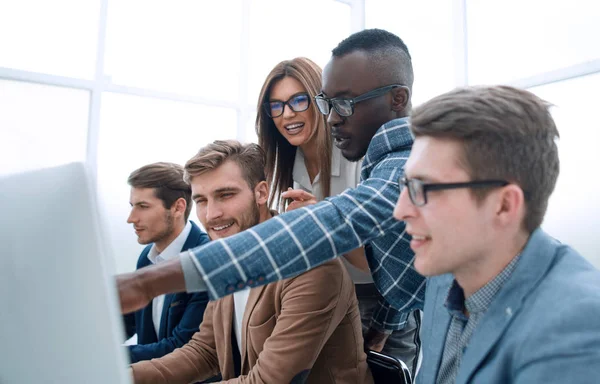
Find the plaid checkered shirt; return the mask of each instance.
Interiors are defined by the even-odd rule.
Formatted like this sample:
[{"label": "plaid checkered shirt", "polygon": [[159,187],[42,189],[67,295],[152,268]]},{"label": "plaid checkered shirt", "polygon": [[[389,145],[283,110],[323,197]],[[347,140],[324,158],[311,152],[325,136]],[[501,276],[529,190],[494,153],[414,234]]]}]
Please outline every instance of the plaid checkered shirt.
[{"label": "plaid checkered shirt", "polygon": [[248,287],[253,287],[296,276],[329,260],[364,245],[369,265],[376,285],[385,300],[380,303],[374,314],[371,326],[386,331],[402,329],[410,311],[423,308],[425,279],[413,269],[414,254],[410,248],[404,223],[393,219],[393,211],[399,196],[398,180],[402,173],[413,142],[407,118],[393,120],[383,125],[375,134],[368,148],[361,170],[361,182],[356,188],[348,189],[339,195],[328,198],[316,204],[282,214],[233,236],[211,242],[182,254],[181,258],[188,291],[207,290],[213,300]]}]

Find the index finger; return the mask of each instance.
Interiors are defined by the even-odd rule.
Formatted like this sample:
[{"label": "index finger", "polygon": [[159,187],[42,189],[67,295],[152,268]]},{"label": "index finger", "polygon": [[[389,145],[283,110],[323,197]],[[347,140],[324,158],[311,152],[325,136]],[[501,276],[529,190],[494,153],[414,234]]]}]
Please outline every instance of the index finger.
[{"label": "index finger", "polygon": [[286,199],[289,198],[296,200],[305,200],[314,199],[315,197],[310,193],[304,190],[300,189],[291,189],[293,190],[288,190],[284,192],[283,192],[281,196]]}]

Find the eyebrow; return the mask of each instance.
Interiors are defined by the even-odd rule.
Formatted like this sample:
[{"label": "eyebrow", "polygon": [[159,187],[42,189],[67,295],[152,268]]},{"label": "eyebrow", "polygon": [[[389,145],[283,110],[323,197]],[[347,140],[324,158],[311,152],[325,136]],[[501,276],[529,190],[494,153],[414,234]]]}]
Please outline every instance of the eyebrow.
[{"label": "eyebrow", "polygon": [[[220,194],[226,192],[239,192],[241,189],[238,187],[222,187],[224,188],[219,188],[213,191],[212,193],[213,195]],[[193,201],[194,200],[200,197],[204,197],[206,195],[202,194],[194,194],[192,197]]]},{"label": "eyebrow", "polygon": [[[287,100],[288,101],[292,99],[297,96],[301,95],[305,95],[309,97],[310,99],[310,95],[305,91],[300,91],[302,92],[298,92],[290,96]],[[278,99],[273,99],[269,98],[268,102],[283,102],[282,100]]]},{"label": "eyebrow", "polygon": [[150,203],[146,201],[142,200],[144,201],[139,201],[134,204],[130,202],[130,205],[133,206],[138,206],[143,204],[150,205]]}]

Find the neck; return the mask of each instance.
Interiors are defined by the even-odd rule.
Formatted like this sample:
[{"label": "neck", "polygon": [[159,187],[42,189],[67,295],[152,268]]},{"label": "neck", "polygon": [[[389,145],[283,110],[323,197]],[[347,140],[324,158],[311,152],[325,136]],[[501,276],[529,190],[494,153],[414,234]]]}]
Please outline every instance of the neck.
[{"label": "neck", "polygon": [[511,239],[504,238],[488,248],[490,251],[484,256],[476,258],[453,273],[456,280],[463,290],[465,299],[472,295],[492,280],[522,251],[528,240],[529,235],[521,231]]},{"label": "neck", "polygon": [[174,226],[174,227],[173,231],[166,237],[154,243],[155,246],[158,253],[162,253],[182,232],[186,224],[186,222],[181,222]]},{"label": "neck", "polygon": [[310,142],[302,145],[300,147],[304,156],[304,161],[311,183],[312,183],[319,172],[320,169],[318,148],[314,140],[310,140]]},{"label": "neck", "polygon": [[260,213],[259,224],[273,217],[273,215],[269,209],[268,208],[266,204],[261,206],[260,205],[259,211]]}]

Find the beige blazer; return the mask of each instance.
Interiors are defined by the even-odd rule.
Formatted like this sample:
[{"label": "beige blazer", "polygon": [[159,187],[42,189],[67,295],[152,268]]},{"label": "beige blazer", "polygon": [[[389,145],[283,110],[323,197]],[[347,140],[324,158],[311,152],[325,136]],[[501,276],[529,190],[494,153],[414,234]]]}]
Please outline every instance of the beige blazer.
[{"label": "beige blazer", "polygon": [[241,376],[235,378],[231,339],[234,304],[232,295],[209,303],[199,330],[186,345],[161,358],[132,364],[133,375],[136,383],[188,383],[205,380],[221,372],[224,381],[231,383],[252,383],[285,384],[308,376],[306,383],[372,383],[373,379],[367,365],[364,351],[360,317],[353,284],[347,272],[340,261],[336,259],[296,277],[251,289],[242,323],[242,337]]}]

